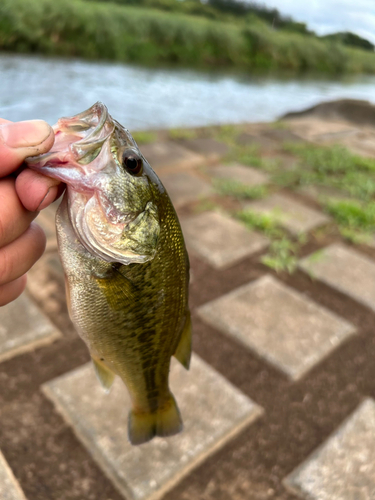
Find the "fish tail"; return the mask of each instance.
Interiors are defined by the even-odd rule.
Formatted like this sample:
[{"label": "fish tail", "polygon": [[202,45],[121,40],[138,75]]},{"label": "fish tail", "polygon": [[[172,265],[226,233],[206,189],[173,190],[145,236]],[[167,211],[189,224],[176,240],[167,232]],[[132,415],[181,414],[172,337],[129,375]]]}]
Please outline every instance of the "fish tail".
[{"label": "fish tail", "polygon": [[169,398],[156,410],[152,412],[138,412],[134,409],[129,413],[128,428],[128,433],[129,441],[134,445],[138,445],[150,441],[153,437],[158,436],[164,437],[174,435],[180,432],[183,427],[181,416],[175,400],[172,394],[170,394]]}]

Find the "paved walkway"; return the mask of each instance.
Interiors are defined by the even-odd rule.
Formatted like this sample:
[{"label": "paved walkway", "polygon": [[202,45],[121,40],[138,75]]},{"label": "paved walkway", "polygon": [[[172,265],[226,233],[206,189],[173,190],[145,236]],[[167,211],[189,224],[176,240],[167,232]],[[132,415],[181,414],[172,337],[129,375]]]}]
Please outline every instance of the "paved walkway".
[{"label": "paved walkway", "polygon": [[[126,423],[129,401],[123,385],[118,380],[109,395],[104,393],[95,378],[86,348],[72,327],[66,310],[63,277],[53,229],[54,206],[43,212],[39,219],[48,236],[47,251],[30,273],[27,294],[0,310],[0,500],[155,500],[246,500],[370,500],[375,498],[375,251],[373,247],[348,245],[334,230],[319,238],[315,232],[333,223],[308,192],[297,194],[274,187],[262,200],[247,202],[255,214],[273,214],[292,239],[304,234],[295,272],[278,274],[261,262],[271,243],[269,237],[240,223],[232,214],[242,204],[217,192],[217,181],[236,180],[248,188],[270,185],[270,177],[265,171],[231,162],[231,148],[222,140],[206,136],[204,130],[198,139],[160,139],[141,148],[168,189],[180,215],[192,266],[191,300],[194,332],[194,353],[190,373],[172,362],[171,384],[184,417],[185,432],[170,439],[158,439],[139,447],[131,447],[126,438]],[[292,163],[281,151],[282,142],[312,139],[324,142],[349,137],[356,149],[360,148],[360,134],[349,133],[350,125],[323,124],[325,132],[313,125],[297,123],[286,129],[251,125],[237,137],[240,144],[258,145],[263,156],[278,156]],[[362,134],[369,154],[368,131]]]}]

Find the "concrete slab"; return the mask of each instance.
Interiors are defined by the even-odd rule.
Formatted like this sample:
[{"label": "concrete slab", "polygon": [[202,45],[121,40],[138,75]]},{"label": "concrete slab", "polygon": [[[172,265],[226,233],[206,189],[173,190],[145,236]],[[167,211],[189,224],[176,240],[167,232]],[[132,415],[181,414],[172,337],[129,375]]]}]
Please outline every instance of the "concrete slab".
[{"label": "concrete slab", "polygon": [[26,294],[22,294],[19,298],[7,305],[0,308],[0,362],[19,354],[49,343],[58,338],[61,334],[52,324],[47,317],[43,315]]},{"label": "concrete slab", "polygon": [[230,149],[228,145],[226,144],[210,138],[197,138],[193,139],[188,139],[179,141],[182,146],[204,156],[208,159],[212,161],[217,161],[228,153]]},{"label": "concrete slab", "polygon": [[172,390],[179,405],[184,422],[184,431],[178,435],[168,438],[155,438],[149,443],[139,446],[131,446],[127,439],[127,415],[130,408],[130,402],[123,383],[118,378],[110,394],[105,394],[96,379],[91,364],[86,365],[46,384],[44,390],[73,428],[75,432],[101,467],[126,498],[137,500],[149,500],[159,498],[191,470],[204,460],[207,456],[256,419],[263,411],[253,402],[197,356],[193,355],[191,370],[187,372],[177,361],[173,361],[170,378]]},{"label": "concrete slab", "polygon": [[215,192],[212,186],[207,182],[190,172],[182,172],[170,173],[161,175],[161,179],[175,207],[179,207],[187,203],[199,200],[211,195]]},{"label": "concrete slab", "polygon": [[246,132],[242,132],[237,138],[237,143],[242,146],[257,146],[261,148],[268,149],[275,149],[277,146],[277,142],[269,138],[253,134]]},{"label": "concrete slab", "polygon": [[0,500],[27,500],[18,482],[14,476],[9,466],[0,450]]},{"label": "concrete slab", "polygon": [[269,240],[262,235],[247,229],[240,223],[225,215],[215,212],[206,212],[185,219],[181,219],[181,223],[187,247],[195,252],[215,268],[220,269],[230,266],[244,258],[262,250],[268,246]]},{"label": "concrete slab", "polygon": [[203,320],[224,333],[235,338],[264,358],[288,375],[292,380],[297,380],[332,351],[345,339],[355,331],[353,325],[327,310],[293,289],[283,284],[271,276],[267,275],[200,307],[197,312]]},{"label": "concrete slab", "polygon": [[261,200],[244,204],[244,209],[248,209],[260,214],[273,215],[280,225],[295,235],[311,230],[329,222],[330,218],[326,215],[316,210],[310,208],[282,194],[274,194],[271,196]]},{"label": "concrete slab", "polygon": [[373,399],[366,399],[326,442],[290,475],[284,480],[284,484],[304,499],[315,500],[369,500],[375,498],[375,403]]},{"label": "concrete slab", "polygon": [[276,128],[274,129],[270,129],[263,131],[262,135],[270,139],[283,143],[300,143],[305,142],[304,139],[292,131],[286,128]]},{"label": "concrete slab", "polygon": [[299,267],[308,273],[313,277],[344,293],[375,311],[375,265],[374,261],[351,248],[341,244],[334,244],[299,261]]},{"label": "concrete slab", "polygon": [[144,145],[140,148],[142,153],[150,164],[152,168],[158,171],[167,168],[178,167],[182,168],[198,166],[204,164],[205,160],[204,156],[194,153],[188,149],[172,141],[167,141],[165,142],[157,142],[150,144]]},{"label": "concrete slab", "polygon": [[207,174],[217,179],[224,180],[234,180],[244,185],[251,186],[257,186],[266,184],[270,182],[270,177],[265,173],[257,169],[239,164],[240,163],[234,163],[227,165],[220,165],[207,169]]}]

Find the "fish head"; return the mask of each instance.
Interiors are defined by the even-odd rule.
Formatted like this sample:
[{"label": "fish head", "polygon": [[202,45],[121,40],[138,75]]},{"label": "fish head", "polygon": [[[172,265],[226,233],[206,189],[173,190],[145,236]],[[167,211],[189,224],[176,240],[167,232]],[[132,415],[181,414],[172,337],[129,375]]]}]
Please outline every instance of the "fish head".
[{"label": "fish head", "polygon": [[70,221],[81,243],[91,254],[109,262],[116,262],[127,265],[131,263],[142,263],[150,260],[155,256],[160,230],[160,223],[158,209],[153,196],[152,184],[157,184],[158,190],[163,190],[162,185],[146,160],[142,155],[130,133],[126,129],[110,116],[105,105],[98,102],[86,111],[72,117],[59,119],[54,128],[55,142],[51,152],[27,160],[29,168],[66,183]]}]

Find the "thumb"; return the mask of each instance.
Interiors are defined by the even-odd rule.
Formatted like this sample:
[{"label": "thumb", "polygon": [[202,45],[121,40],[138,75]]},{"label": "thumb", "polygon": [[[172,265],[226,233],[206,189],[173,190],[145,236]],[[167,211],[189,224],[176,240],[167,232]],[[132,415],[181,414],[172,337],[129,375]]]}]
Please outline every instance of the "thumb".
[{"label": "thumb", "polygon": [[14,123],[10,122],[0,122],[0,177],[4,177],[17,169],[28,156],[34,156],[46,152],[52,147],[54,140],[54,134],[52,128],[45,122],[41,120],[32,120],[28,121],[23,121]]}]

